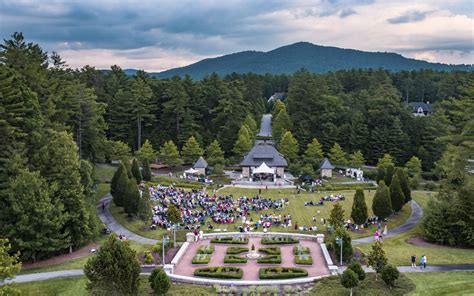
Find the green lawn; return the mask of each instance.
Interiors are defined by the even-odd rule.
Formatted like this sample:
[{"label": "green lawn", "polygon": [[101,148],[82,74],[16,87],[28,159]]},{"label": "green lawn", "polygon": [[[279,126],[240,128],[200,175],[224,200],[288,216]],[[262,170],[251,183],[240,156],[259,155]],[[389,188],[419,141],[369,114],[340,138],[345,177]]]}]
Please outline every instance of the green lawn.
[{"label": "green lawn", "polygon": [[96,165],[94,170],[95,176],[95,177],[99,182],[100,183],[110,183],[111,180],[117,168],[117,166],[115,166],[107,164],[99,164],[101,165]]},{"label": "green lawn", "polygon": [[[471,249],[465,249],[445,247],[436,247],[418,246],[407,243],[408,239],[413,236],[422,236],[423,232],[421,227],[420,225],[407,232],[394,237],[390,238],[384,240],[384,248],[390,263],[400,266],[401,265],[410,265],[410,258],[414,253],[418,258],[422,255],[426,255],[428,260],[428,264],[435,265],[464,264],[474,264],[474,251]],[[415,191],[413,194],[413,199],[417,201],[425,209],[430,198],[428,194],[430,192],[420,191]],[[366,253],[371,249],[371,243],[357,246]],[[435,193],[430,193],[432,199]]]},{"label": "green lawn", "polygon": [[[86,287],[87,279],[84,277],[69,277],[71,278],[56,279],[34,282],[18,284],[13,285],[20,290],[23,295],[39,296],[46,295],[44,296],[57,295],[66,296],[87,295]],[[212,288],[204,286],[177,284],[173,284],[167,295],[171,295],[175,296],[182,295],[214,295]],[[151,295],[152,291],[150,287],[149,288],[148,276],[141,276],[140,285],[140,291],[139,295]]]},{"label": "green lawn", "polygon": [[474,271],[467,271],[465,272],[447,272],[425,273],[405,273],[405,275],[415,283],[416,289],[408,295],[470,295],[474,295]]},{"label": "green lawn", "polygon": [[102,198],[108,193],[110,192],[110,184],[106,183],[98,183],[97,186],[95,194],[95,202],[97,202]]}]

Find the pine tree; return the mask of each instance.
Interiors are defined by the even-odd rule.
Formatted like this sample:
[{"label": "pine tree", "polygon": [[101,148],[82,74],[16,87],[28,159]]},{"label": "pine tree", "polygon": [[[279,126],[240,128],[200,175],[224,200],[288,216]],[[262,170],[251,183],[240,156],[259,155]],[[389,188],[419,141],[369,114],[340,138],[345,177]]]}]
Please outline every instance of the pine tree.
[{"label": "pine tree", "polygon": [[162,161],[167,164],[171,166],[175,166],[181,164],[181,161],[178,149],[172,140],[165,142],[163,146],[161,148],[159,154]]},{"label": "pine tree", "polygon": [[318,166],[324,157],[323,151],[322,150],[322,146],[315,137],[314,139],[313,137],[312,142],[310,142],[307,146],[307,148],[304,155],[305,161],[305,162],[309,163],[314,167]]},{"label": "pine tree", "polygon": [[356,151],[350,155],[350,165],[355,168],[360,168],[365,164],[365,160],[361,151],[359,150]]},{"label": "pine tree", "polygon": [[223,165],[224,165],[224,153],[221,148],[218,141],[214,140],[207,148],[206,151],[207,161],[210,166],[214,166],[218,164]]},{"label": "pine tree", "polygon": [[148,160],[148,163],[152,163],[156,160],[157,154],[157,153],[153,148],[153,147],[147,138],[144,143],[141,147],[136,153],[136,155],[141,162],[143,163]]},{"label": "pine tree", "polygon": [[280,153],[282,153],[285,158],[286,159],[287,159],[290,164],[296,162],[298,157],[299,146],[298,142],[293,136],[291,132],[287,131],[282,137],[278,145]]},{"label": "pine tree", "polygon": [[139,189],[133,177],[132,179],[128,179],[127,186],[124,197],[124,211],[128,214],[134,216],[138,215],[138,211],[140,196]]},{"label": "pine tree", "polygon": [[143,165],[143,180],[148,182],[151,181],[152,177],[152,174],[149,162],[147,161],[149,160],[144,160]]},{"label": "pine tree", "polygon": [[281,137],[286,133],[284,132],[289,131],[292,129],[292,125],[291,120],[285,108],[279,111],[275,118],[272,119],[272,135],[273,137],[277,142],[281,140]]},{"label": "pine tree", "polygon": [[[19,259],[19,253],[11,254],[11,246],[8,239],[0,239],[0,260],[2,268],[0,270],[0,282],[4,283],[5,280],[13,278],[21,269],[21,263]],[[2,284],[0,287],[0,295],[19,295],[20,292],[7,284]]]},{"label": "pine tree", "polygon": [[133,159],[132,164],[131,171],[133,176],[136,181],[137,184],[140,184],[143,178],[141,173],[140,168],[136,159]]},{"label": "pine tree", "polygon": [[181,214],[179,210],[172,204],[171,203],[168,207],[166,214],[168,219],[171,223],[176,224],[181,222]]},{"label": "pine tree", "polygon": [[117,180],[114,192],[113,198],[113,202],[119,207],[124,207],[126,198],[127,190],[129,182],[129,178],[127,173],[127,169],[125,165],[121,164],[123,167],[121,170],[119,166],[120,171]]},{"label": "pine tree", "polygon": [[353,288],[357,287],[359,282],[358,277],[355,272],[350,269],[346,269],[343,273],[341,279],[341,284],[346,288],[350,289],[350,296],[354,295],[353,294]]},{"label": "pine tree", "polygon": [[351,238],[349,234],[345,229],[343,226],[337,226],[333,236],[332,237],[332,243],[334,247],[335,254],[337,258],[340,258],[340,255],[341,249],[336,240],[337,237],[342,238],[343,244],[342,249],[343,261],[348,262],[349,262],[353,255],[353,250],[351,242]]},{"label": "pine tree", "polygon": [[151,123],[154,119],[154,114],[150,112],[152,111],[152,105],[151,98],[153,94],[151,88],[143,77],[137,73],[131,85],[132,103],[132,112],[133,118],[136,123],[137,130],[136,135],[137,142],[136,143],[137,150],[141,149],[142,141],[141,143],[142,135],[143,122]]},{"label": "pine tree", "polygon": [[345,153],[342,149],[340,145],[338,143],[334,143],[333,147],[330,150],[329,156],[330,160],[333,164],[341,165],[345,165],[347,162],[345,157]]},{"label": "pine tree", "polygon": [[395,283],[395,282],[399,277],[399,273],[398,269],[394,266],[390,265],[386,265],[382,268],[381,272],[381,276],[383,280],[389,287],[391,289],[394,287]]},{"label": "pine tree", "polygon": [[145,187],[139,198],[138,211],[138,217],[146,224],[151,218],[153,214],[152,212],[152,208],[150,196],[149,188],[150,187],[146,186]]},{"label": "pine tree", "polygon": [[108,141],[107,144],[109,148],[108,155],[111,161],[112,160],[116,160],[125,161],[129,159],[131,155],[130,146],[129,148],[128,144],[121,141]]},{"label": "pine tree", "polygon": [[374,214],[381,219],[387,218],[392,212],[392,208],[389,188],[385,185],[384,181],[380,181],[372,203],[372,209]]},{"label": "pine tree", "polygon": [[194,136],[191,136],[184,145],[181,152],[183,159],[185,163],[195,163],[198,159],[199,157],[203,155],[204,152],[197,141]]},{"label": "pine tree", "polygon": [[340,203],[335,203],[332,210],[331,209],[330,217],[328,220],[329,224],[336,228],[342,227],[344,223],[344,211]]},{"label": "pine tree", "polygon": [[281,100],[277,100],[273,106],[272,112],[272,116],[274,119],[278,115],[281,110],[286,110],[286,106],[285,105]]},{"label": "pine tree", "polygon": [[111,180],[110,191],[111,194],[114,198],[115,201],[115,197],[118,184],[118,181],[122,173],[126,171],[126,168],[123,162],[120,162],[119,165],[118,169],[115,171],[113,176]]},{"label": "pine tree", "polygon": [[395,174],[398,175],[398,180],[399,178],[401,188],[405,198],[404,203],[406,203],[410,201],[411,199],[411,190],[408,181],[408,179],[406,171],[400,168],[396,168],[395,170]]},{"label": "pine tree", "polygon": [[393,165],[389,165],[385,167],[385,172],[384,181],[387,186],[390,186],[392,181],[393,176],[395,173],[395,167]]},{"label": "pine tree", "polygon": [[131,249],[127,241],[123,242],[117,239],[116,235],[113,233],[101,248],[97,254],[88,260],[84,268],[84,272],[88,280],[87,285],[88,291],[93,294],[106,295],[138,295],[141,268],[135,251]]},{"label": "pine tree", "polygon": [[366,221],[368,217],[367,205],[366,205],[364,193],[362,189],[357,189],[354,197],[354,201],[352,207],[351,216],[355,223],[359,225],[361,225],[366,222]]},{"label": "pine tree", "polygon": [[384,168],[390,165],[393,166],[394,166],[393,158],[392,158],[390,154],[384,154],[383,158],[379,159],[378,164],[377,162],[377,167],[384,167]]},{"label": "pine tree", "polygon": [[377,276],[382,270],[384,266],[386,266],[388,261],[384,251],[382,243],[379,241],[377,241],[372,244],[372,248],[368,255],[368,264],[373,268],[376,273],[376,278],[375,278],[377,281]]},{"label": "pine tree", "polygon": [[244,155],[246,153],[251,149],[252,145],[251,138],[248,129],[246,125],[242,125],[239,131],[237,140],[236,141],[233,150],[237,158],[242,158]]},{"label": "pine tree", "polygon": [[253,116],[249,113],[248,113],[243,123],[245,125],[249,128],[250,134],[253,140],[255,139],[255,137],[257,134],[258,133],[257,124]]},{"label": "pine tree", "polygon": [[408,175],[410,179],[409,182],[411,188],[416,188],[418,185],[421,179],[422,168],[422,164],[421,160],[417,157],[413,156],[405,165]]},{"label": "pine tree", "polygon": [[150,278],[149,276],[149,279],[150,285],[152,289],[156,295],[164,295],[167,293],[171,286],[171,282],[166,273],[162,268],[157,268],[152,271]]},{"label": "pine tree", "polygon": [[399,179],[398,174],[395,173],[392,178],[392,181],[390,187],[390,197],[393,211],[396,212],[400,211],[402,209],[403,205],[405,202],[405,197],[401,187]]}]

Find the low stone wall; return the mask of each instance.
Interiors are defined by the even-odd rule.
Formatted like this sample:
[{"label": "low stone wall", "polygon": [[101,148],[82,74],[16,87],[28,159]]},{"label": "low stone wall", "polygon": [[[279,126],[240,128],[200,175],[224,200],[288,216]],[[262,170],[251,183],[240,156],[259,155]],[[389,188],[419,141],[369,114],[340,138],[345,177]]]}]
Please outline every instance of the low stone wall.
[{"label": "low stone wall", "polygon": [[185,242],[180,248],[174,257],[171,262],[172,265],[176,265],[180,261],[182,257],[185,253],[189,247],[190,243],[189,242]]}]

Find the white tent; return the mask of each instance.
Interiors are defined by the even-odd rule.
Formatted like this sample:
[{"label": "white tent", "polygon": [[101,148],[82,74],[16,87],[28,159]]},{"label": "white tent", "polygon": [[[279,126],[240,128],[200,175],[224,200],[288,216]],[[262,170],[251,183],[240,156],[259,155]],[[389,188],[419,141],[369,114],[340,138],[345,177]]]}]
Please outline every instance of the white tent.
[{"label": "white tent", "polygon": [[264,161],[259,167],[255,168],[252,172],[252,174],[274,174],[275,172],[275,170],[269,167],[268,166]]},{"label": "white tent", "polygon": [[195,174],[199,172],[200,171],[193,168],[191,168],[183,172],[186,174]]}]

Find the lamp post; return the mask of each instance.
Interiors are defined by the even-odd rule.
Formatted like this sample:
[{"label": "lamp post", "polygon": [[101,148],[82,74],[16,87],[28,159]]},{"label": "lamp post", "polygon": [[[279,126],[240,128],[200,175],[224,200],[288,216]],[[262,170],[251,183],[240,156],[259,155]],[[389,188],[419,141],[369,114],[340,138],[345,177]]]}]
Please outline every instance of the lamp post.
[{"label": "lamp post", "polygon": [[173,248],[176,249],[176,224],[174,224],[172,228],[173,230],[173,241],[174,245],[173,243]]},{"label": "lamp post", "polygon": [[342,267],[342,255],[343,241],[342,237],[337,236],[335,240],[338,245],[340,245],[340,264]]},{"label": "lamp post", "polygon": [[162,239],[162,262],[164,266],[165,264],[165,244],[169,241],[169,237],[166,235],[164,235]]}]

